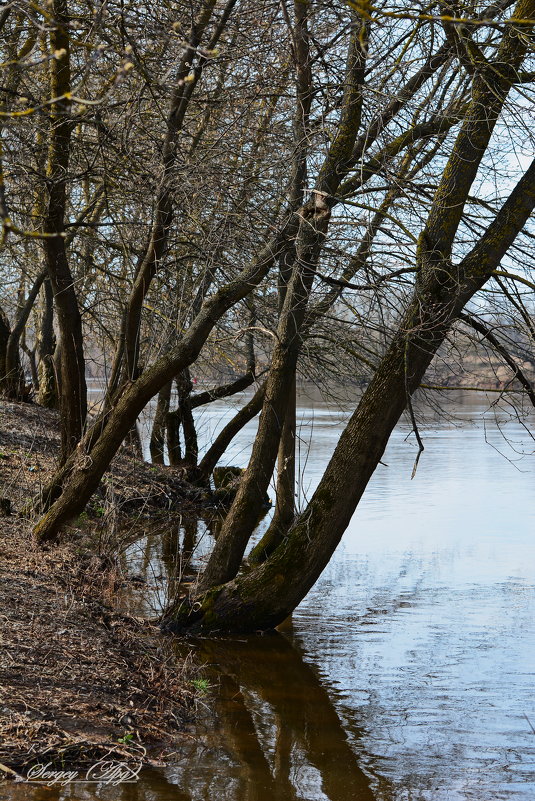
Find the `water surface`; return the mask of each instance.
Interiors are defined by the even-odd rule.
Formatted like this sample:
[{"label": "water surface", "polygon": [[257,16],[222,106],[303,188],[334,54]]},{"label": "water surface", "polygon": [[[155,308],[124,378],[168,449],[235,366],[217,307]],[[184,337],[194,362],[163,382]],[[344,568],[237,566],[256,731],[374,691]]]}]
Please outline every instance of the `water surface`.
[{"label": "water surface", "polygon": [[[176,765],[162,771],[147,771],[138,785],[114,790],[77,787],[41,797],[263,801],[294,799],[298,801],[466,801],[532,800],[535,796],[535,702],[535,499],[534,418],[518,419],[507,404],[493,409],[494,396],[450,394],[440,416],[425,402],[417,408],[425,447],[414,481],[410,479],[416,450],[408,423],[400,423],[337,552],[320,580],[295,612],[291,627],[281,634],[192,643],[213,688],[199,708],[199,725],[181,748]],[[144,575],[151,590],[146,600],[130,599],[152,614],[170,593],[165,577],[179,554],[195,549],[193,565],[201,564],[212,544],[209,522],[190,522],[186,525],[175,524],[164,539],[155,531],[130,547],[131,570]],[[300,398],[300,504],[312,493],[348,415],[310,395]],[[200,435],[208,440],[233,412],[232,406],[218,401],[199,415]],[[255,426],[252,422],[233,444],[224,462],[246,465]]]}]

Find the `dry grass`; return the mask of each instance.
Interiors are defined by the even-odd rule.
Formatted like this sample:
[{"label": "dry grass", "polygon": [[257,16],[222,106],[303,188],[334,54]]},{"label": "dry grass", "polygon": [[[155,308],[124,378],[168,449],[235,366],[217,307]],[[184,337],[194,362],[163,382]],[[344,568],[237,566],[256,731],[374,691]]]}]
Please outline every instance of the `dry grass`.
[{"label": "dry grass", "polygon": [[6,524],[0,540],[0,604],[1,612],[0,703],[0,762],[19,771],[43,754],[48,753],[47,760],[74,758],[79,762],[91,758],[95,749],[114,748],[125,751],[124,738],[156,750],[160,759],[166,751],[172,751],[184,730],[191,711],[193,697],[187,686],[188,665],[178,661],[168,640],[164,640],[150,622],[118,614],[102,603],[99,596],[106,583],[106,571],[99,572],[98,560],[90,560],[80,565],[79,558],[68,544],[46,552],[34,548],[29,537],[22,532],[19,521]]},{"label": "dry grass", "polygon": [[[112,608],[117,581],[113,558],[91,553],[88,532],[99,524],[90,517],[61,544],[44,551],[33,544],[27,520],[13,516],[0,519],[0,763],[20,773],[44,759],[66,766],[84,766],[107,753],[139,760],[140,749],[147,748],[150,760],[163,761],[177,748],[186,731],[194,705],[194,694],[189,690],[192,667],[188,660],[179,660],[173,651],[172,641],[162,638],[156,625],[146,620],[121,614]],[[36,406],[0,402],[0,497],[9,498],[16,513],[51,475],[58,446],[57,415]],[[116,459],[96,502],[119,515],[129,511],[147,515],[169,507],[192,508],[198,500],[195,492],[184,483],[179,474],[151,468],[125,452]]]},{"label": "dry grass", "polygon": [[[59,451],[59,420],[57,412],[45,409],[35,404],[11,403],[0,399],[0,497],[6,497],[11,500],[14,511],[20,510],[30,498],[37,494],[53,473],[56,466],[56,456]],[[135,456],[130,449],[122,448],[107,471],[93,500],[93,506],[113,505],[118,514],[144,513],[150,514],[157,510],[179,510],[183,512],[197,507],[204,497],[203,491],[188,484],[184,479],[180,469],[150,465]]]}]

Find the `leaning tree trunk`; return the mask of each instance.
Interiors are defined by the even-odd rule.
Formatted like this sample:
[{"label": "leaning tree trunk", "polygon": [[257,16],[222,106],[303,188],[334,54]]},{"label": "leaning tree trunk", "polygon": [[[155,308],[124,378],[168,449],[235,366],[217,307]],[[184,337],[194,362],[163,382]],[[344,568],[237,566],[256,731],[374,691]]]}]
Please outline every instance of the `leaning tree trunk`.
[{"label": "leaning tree trunk", "polygon": [[[328,228],[332,206],[331,199],[353,163],[353,148],[360,125],[366,58],[366,26],[355,18],[347,53],[345,83],[338,129],[323,162],[309,200],[299,209],[292,274],[287,290],[277,332],[277,341],[274,349],[258,431],[250,460],[199,585],[201,591],[231,579],[236,575],[248,542],[258,519],[258,513],[274,469],[288,401],[288,394],[294,379],[301,342],[301,331],[319,257]],[[296,113],[294,117],[294,155],[292,197],[294,202],[301,198],[306,184],[310,109],[313,93],[308,25],[308,5],[295,2],[294,54],[296,61]]]},{"label": "leaning tree trunk", "polygon": [[[535,207],[535,159],[477,244],[458,266],[437,251],[436,240],[445,236],[444,218],[439,212],[442,201],[440,186],[426,227],[419,241],[417,281],[413,298],[388,349],[341,438],[308,507],[298,518],[281,544],[263,564],[225,583],[172,605],[162,621],[163,630],[201,632],[250,632],[272,628],[283,622],[310,590],[330,560],[383,453],[395,426],[454,321],[471,298],[489,279]],[[469,119],[458,139],[450,161],[456,161],[460,151],[475,144]],[[459,159],[459,166],[466,180],[466,161]],[[444,181],[451,181],[451,172],[445,170]],[[465,184],[466,196],[472,183],[469,179]],[[449,233],[452,241],[456,230],[454,226]],[[473,174],[477,173],[477,164],[472,164]]]},{"label": "leaning tree trunk", "polygon": [[[261,540],[252,550],[249,556],[249,563],[256,564],[264,561],[280,542],[293,521],[295,505],[295,444],[296,422],[296,376],[294,371],[293,380],[289,385],[287,403],[278,451],[277,466],[276,499],[274,514],[268,529],[263,536]],[[279,315],[283,310],[292,270],[292,260],[296,258],[295,244],[282,255],[279,266]]]},{"label": "leaning tree trunk", "polygon": [[[370,479],[382,456],[393,429],[406,406],[411,393],[417,388],[434,354],[444,339],[455,309],[427,307],[424,312],[419,296],[413,302],[395,338],[343,434],[321,481],[304,513],[299,517],[279,546],[263,564],[225,584],[214,587],[191,601],[179,603],[168,612],[163,623],[164,630],[215,632],[221,631],[248,632],[273,628],[287,618],[318,579],[333,554]],[[415,330],[419,331],[408,339],[406,332]]]},{"label": "leaning tree trunk", "polygon": [[[288,235],[293,232],[298,207],[292,190],[287,205],[280,214],[280,223],[255,260],[230,281],[206,300],[191,326],[172,351],[159,359],[155,365],[131,382],[114,391],[124,354],[118,347],[114,367],[114,384],[108,396],[105,412],[74,453],[42,491],[37,507],[48,511],[35,527],[34,534],[39,541],[54,540],[63,524],[83,510],[131,425],[149,400],[178,372],[193,363],[211,330],[224,313],[258,286],[288,244]],[[339,130],[332,144],[319,176],[319,194],[315,193],[311,208],[320,202],[322,196],[336,188],[352,166],[351,149],[359,126],[365,49],[359,29],[352,33],[347,69],[347,83],[344,93]],[[312,95],[310,91],[309,68],[308,64],[306,69],[301,69],[299,81],[303,80],[299,112],[305,126]],[[299,154],[297,168],[292,178],[294,188],[301,183],[306,158]],[[306,10],[302,4],[296,3],[296,13],[301,17],[301,26],[306,26]],[[173,122],[169,146],[175,147],[177,130]],[[296,143],[306,151],[307,129]],[[214,36],[220,33],[223,18]],[[229,0],[225,14],[233,3]]]},{"label": "leaning tree trunk", "polygon": [[37,501],[32,505],[33,511],[47,511],[34,528],[34,535],[40,543],[56,538],[63,524],[82,512],[128,432],[145,406],[169,380],[195,361],[214,326],[227,310],[250,293],[252,287],[260,283],[276,260],[286,238],[287,218],[286,213],[282,225],[262,250],[255,261],[244,268],[239,275],[206,299],[198,315],[173,349],[140,375],[137,380],[125,386],[114,401],[114,405],[103,414],[86,434],[76,450],[60,468],[43,489]]},{"label": "leaning tree trunk", "polygon": [[265,393],[265,382],[257,390],[251,399],[234,416],[221,431],[216,438],[201,460],[196,471],[195,480],[202,484],[206,483],[214,469],[232,441],[248,422],[250,422],[260,411],[262,407]]},{"label": "leaning tree trunk", "polygon": [[[94,490],[129,427],[146,404],[172,376],[196,359],[206,338],[223,313],[248,294],[263,279],[285,245],[288,220],[284,221],[258,259],[207,300],[197,318],[175,348],[131,384],[125,385],[112,410],[99,421],[98,428],[87,437],[62,471],[56,475],[43,493],[49,498],[59,491],[63,494],[35,528],[39,539],[53,539],[62,523],[79,513]],[[535,16],[534,0],[519,0],[514,14],[517,21],[506,26],[501,45],[496,52],[496,65],[478,64],[473,83],[473,97],[464,118],[463,127],[454,148],[433,203],[426,232],[421,242],[429,254],[430,270],[433,275],[444,273],[445,284],[451,266],[449,262],[454,237],[463,214],[464,205],[502,106],[526,51],[532,26],[524,21]],[[330,205],[335,205],[341,179],[353,171],[360,187],[362,180],[378,172],[380,165],[375,157],[365,171],[354,171],[359,156],[353,147],[355,132],[359,128],[364,74],[365,30],[357,26],[353,33],[353,45],[345,88],[342,113],[338,132],[329,149],[328,157],[319,171],[318,182],[322,195]],[[518,186],[524,191],[523,201],[514,190],[504,207],[508,216],[499,213],[487,233],[492,233],[492,242],[484,235],[474,251],[478,257],[477,272],[483,284],[503,256],[535,205],[532,186],[534,168],[530,168]],[[397,137],[394,155],[413,140],[412,128],[408,137]],[[347,179],[342,194],[350,191],[355,181]],[[279,553],[278,548],[262,569]],[[439,119],[438,132],[444,130]]]},{"label": "leaning tree trunk", "polygon": [[[186,467],[188,480],[205,484],[217,463],[232,440],[246,423],[258,413],[262,405],[262,400],[250,407],[251,413],[249,417],[246,410],[242,416],[240,411],[222,431],[208,450],[199,465],[193,465],[191,460],[186,461],[182,459],[179,437],[179,429],[182,424],[182,410],[180,406],[168,415],[167,434],[170,465],[181,465]],[[244,375],[227,384],[216,386],[211,389],[191,395],[189,399],[190,413],[195,409],[219,399],[229,397],[251,386],[256,379],[254,361],[249,361],[248,370]],[[196,432],[193,441],[196,446]]]},{"label": "leaning tree trunk", "polygon": [[238,571],[246,546],[258,520],[258,516],[275,466],[288,400],[288,394],[293,384],[300,347],[300,333],[315,273],[315,267],[327,228],[330,212],[320,195],[314,194],[309,207],[304,210],[306,221],[300,231],[301,242],[293,275],[287,293],[277,332],[277,342],[273,353],[258,430],[249,464],[240,482],[235,499],[226,517],[207,566],[200,581],[200,588],[205,589],[233,578]]}]

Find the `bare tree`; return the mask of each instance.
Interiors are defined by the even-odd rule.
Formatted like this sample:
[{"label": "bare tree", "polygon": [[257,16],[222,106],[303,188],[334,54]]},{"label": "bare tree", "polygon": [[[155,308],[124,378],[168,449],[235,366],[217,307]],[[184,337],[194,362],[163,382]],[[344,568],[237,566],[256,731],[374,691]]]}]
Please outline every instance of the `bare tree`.
[{"label": "bare tree", "polygon": [[[163,460],[165,429],[168,451],[196,480],[205,481],[240,426],[262,410],[253,453],[195,596],[170,608],[165,624],[169,629],[254,630],[278,624],[302,598],[330,558],[402,412],[407,409],[417,431],[411,398],[432,362],[458,330],[470,330],[498,355],[531,398],[531,382],[521,363],[533,351],[533,308],[518,287],[533,288],[523,266],[533,247],[528,222],[534,204],[533,171],[517,141],[529,141],[533,0],[466,7],[443,4],[433,13],[390,7],[333,7],[331,3],[251,4],[246,0],[181,2],[179,20],[166,6],[149,8],[113,3],[94,16],[58,0],[44,26],[35,8],[5,21],[2,33],[18,67],[4,106],[5,162],[10,167],[1,206],[5,237],[2,270],[18,285],[17,256],[41,250],[53,293],[59,335],[59,378],[63,426],[63,463],[36,504],[43,513],[34,530],[40,542],[55,539],[64,524],[81,512],[143,408],[159,395],[153,439],[154,459]],[[309,505],[297,515],[294,507],[295,387],[298,375],[320,375],[333,382],[342,365],[346,376],[356,376],[368,386]],[[254,384],[254,395],[200,459],[193,415],[195,407]],[[104,409],[86,426],[84,361],[97,340],[108,378]],[[272,526],[245,566],[244,555],[278,459],[276,511]],[[222,351],[240,367],[207,392],[196,392],[190,375],[214,365]],[[28,214],[23,200],[45,186],[46,205]],[[513,320],[516,334],[494,329],[488,318]],[[24,18],[31,61],[16,46]],[[0,347],[16,323],[3,317]],[[29,288],[42,272],[26,265]],[[79,27],[91,45],[79,49]],[[178,408],[172,409],[174,381]]]}]

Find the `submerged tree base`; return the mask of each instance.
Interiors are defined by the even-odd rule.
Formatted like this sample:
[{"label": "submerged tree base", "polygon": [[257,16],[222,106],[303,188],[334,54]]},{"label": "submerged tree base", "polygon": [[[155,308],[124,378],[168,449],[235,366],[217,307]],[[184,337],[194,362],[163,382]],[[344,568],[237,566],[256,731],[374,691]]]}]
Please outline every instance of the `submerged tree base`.
[{"label": "submerged tree base", "polygon": [[258,603],[258,599],[251,595],[249,602],[238,582],[234,581],[214,588],[196,598],[184,598],[177,601],[166,613],[161,622],[161,628],[164,633],[196,635],[245,634],[273,630],[289,616],[290,612],[278,612],[268,609],[263,612]]}]

